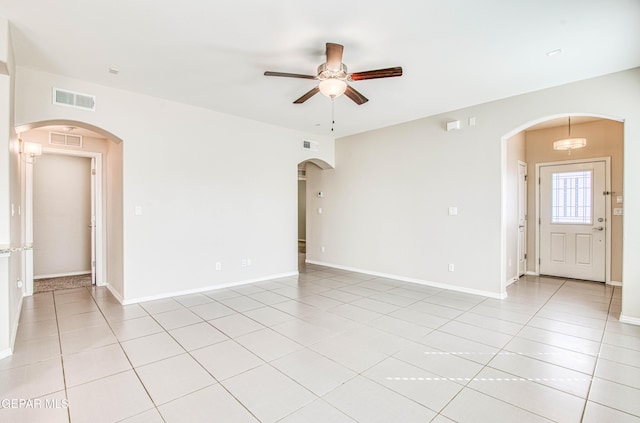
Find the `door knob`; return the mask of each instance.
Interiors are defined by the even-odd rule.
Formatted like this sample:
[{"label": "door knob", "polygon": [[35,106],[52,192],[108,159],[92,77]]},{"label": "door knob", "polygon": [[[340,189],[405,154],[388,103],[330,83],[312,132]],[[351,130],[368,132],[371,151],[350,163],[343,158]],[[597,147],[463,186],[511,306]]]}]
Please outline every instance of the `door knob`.
[{"label": "door knob", "polygon": [[595,230],[599,231],[603,231],[604,229],[604,227],[600,226],[601,227],[592,228]]},{"label": "door knob", "polygon": [[523,225],[519,225],[518,228],[523,228],[526,226]]}]

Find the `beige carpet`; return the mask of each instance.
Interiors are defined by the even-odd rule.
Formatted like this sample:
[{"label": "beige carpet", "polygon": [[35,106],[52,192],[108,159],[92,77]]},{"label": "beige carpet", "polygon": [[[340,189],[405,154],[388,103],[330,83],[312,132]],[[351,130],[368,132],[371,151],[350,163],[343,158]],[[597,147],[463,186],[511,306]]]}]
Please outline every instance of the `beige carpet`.
[{"label": "beige carpet", "polygon": [[62,277],[38,279],[34,280],[34,293],[46,292],[50,291],[91,286],[92,285],[91,274],[84,274],[82,275],[78,275]]}]

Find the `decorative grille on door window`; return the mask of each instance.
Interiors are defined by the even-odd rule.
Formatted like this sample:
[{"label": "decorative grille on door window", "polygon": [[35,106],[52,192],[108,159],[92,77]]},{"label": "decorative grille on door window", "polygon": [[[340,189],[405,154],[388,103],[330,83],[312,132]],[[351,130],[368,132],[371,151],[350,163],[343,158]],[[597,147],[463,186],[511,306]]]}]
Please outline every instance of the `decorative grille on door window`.
[{"label": "decorative grille on door window", "polygon": [[592,183],[592,171],[588,171],[566,172],[552,173],[552,203],[551,222],[563,224],[592,224],[592,206],[593,202]]}]

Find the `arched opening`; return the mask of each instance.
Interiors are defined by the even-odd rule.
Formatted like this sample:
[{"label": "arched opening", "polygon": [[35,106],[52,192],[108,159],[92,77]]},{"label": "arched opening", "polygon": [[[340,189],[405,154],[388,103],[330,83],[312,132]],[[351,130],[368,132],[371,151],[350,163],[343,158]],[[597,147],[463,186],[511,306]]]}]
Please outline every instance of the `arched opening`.
[{"label": "arched opening", "polygon": [[[624,124],[622,119],[609,116],[575,113],[568,113],[540,118],[520,126],[502,137],[502,292],[506,294],[506,287],[524,275],[538,276],[545,275],[574,279],[605,282],[612,285],[620,285],[622,281],[622,233]],[[568,118],[571,117],[571,137],[586,137],[587,146],[573,150],[554,149],[554,141],[568,137]],[[583,181],[587,181],[588,189],[575,190]],[[569,210],[573,216],[562,217]]]},{"label": "arched opening", "polygon": [[315,158],[303,161],[298,164],[298,211],[297,215],[298,253],[298,271],[303,274],[306,269],[306,254],[308,245],[315,245],[319,243],[321,235],[316,224],[317,220],[322,213],[322,207],[316,203],[320,202],[325,194],[319,190],[321,173],[325,169],[332,169],[333,167],[323,160]]},{"label": "arched opening", "polygon": [[[105,286],[120,299],[124,290],[122,272],[123,255],[122,182],[122,139],[103,129],[80,121],[64,120],[51,120],[22,125],[16,128],[21,146],[31,143],[40,145],[43,155],[32,160],[22,160],[20,173],[22,197],[22,228],[25,241],[34,247],[25,255],[24,271],[25,289],[26,296],[34,293],[34,276],[70,276],[86,271],[85,267],[89,267],[92,283],[98,286]],[[65,176],[74,162],[89,162],[90,166],[86,184],[89,188],[90,214],[83,217],[81,222],[74,222],[73,210],[65,204],[57,204],[57,218],[74,227],[68,231],[70,239],[46,216],[46,212],[33,206],[45,201],[34,183],[34,176],[45,181],[55,180],[58,188],[70,196],[74,195],[74,185],[65,183]],[[72,248],[76,243],[86,246],[90,251],[84,251]],[[54,198],[49,200],[53,204],[62,202]],[[81,173],[70,178],[84,178]],[[91,258],[78,260],[78,255]],[[59,251],[60,245],[64,245],[63,252]],[[48,175],[42,173],[53,172]],[[58,238],[65,237],[64,241]]]},{"label": "arched opening", "polygon": [[20,133],[39,128],[48,127],[74,127],[81,128],[85,130],[93,132],[99,136],[117,144],[123,143],[122,139],[112,133],[94,125],[79,121],[63,119],[57,119],[55,120],[50,120],[42,121],[21,125],[16,128],[16,132]]}]

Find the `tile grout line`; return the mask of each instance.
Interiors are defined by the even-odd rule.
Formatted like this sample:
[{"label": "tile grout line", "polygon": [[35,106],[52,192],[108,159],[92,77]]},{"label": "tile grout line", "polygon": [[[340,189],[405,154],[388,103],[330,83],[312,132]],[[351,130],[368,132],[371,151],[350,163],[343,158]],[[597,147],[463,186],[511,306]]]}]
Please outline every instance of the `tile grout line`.
[{"label": "tile grout line", "polygon": [[[50,291],[53,298],[54,311],[56,318],[56,324],[60,354],[60,363],[62,372],[65,398],[69,401],[68,389],[67,385],[66,374],[64,363],[64,357],[62,348],[62,344],[58,313],[57,301],[56,300],[55,291]],[[71,420],[70,413],[71,405],[66,408],[67,418],[70,423]]]},{"label": "tile grout line", "polygon": [[[471,389],[482,394],[490,397],[510,405],[510,406],[518,408],[527,412],[535,415],[539,415],[539,414],[532,412],[514,404],[512,404],[506,401],[483,392],[477,390],[470,386],[471,380],[466,383],[460,391],[454,396],[439,410],[439,414],[461,394],[465,389]],[[515,338],[531,319],[533,319],[539,310],[543,308],[545,304],[547,304],[549,300],[553,297],[564,284],[564,282],[559,285],[549,297],[545,303],[539,307],[535,314],[531,316],[531,317],[522,327],[517,333],[512,336],[510,342]],[[491,369],[494,369],[488,366],[493,361],[493,357],[475,374],[474,379],[483,371],[488,367]],[[504,350],[504,346],[498,349],[498,353]],[[483,303],[488,300],[486,299],[479,304]],[[467,339],[466,337],[462,339]],[[508,342],[504,344],[505,346]],[[540,417],[547,418],[542,416]]]},{"label": "tile grout line", "polygon": [[[158,409],[158,406],[156,405],[147,388],[144,384],[130,359],[113,329],[110,321],[106,317],[102,308],[97,301],[93,291],[94,287],[87,287],[90,296],[100,312],[100,313],[107,324],[117,344],[127,360],[140,384],[143,388],[149,399],[154,406],[154,407],[140,412],[131,416],[126,416],[123,420],[147,412],[154,408],[161,417],[163,421],[165,420]],[[108,375],[87,383],[93,382],[110,377],[116,374],[121,374],[130,370],[126,370],[110,375]],[[113,295],[110,292],[109,295]],[[148,311],[142,309],[146,312]]]},{"label": "tile grout line", "polygon": [[606,323],[608,323],[611,311],[613,300],[613,295],[615,291],[615,287],[611,293],[607,315],[607,318],[603,329],[601,338],[600,343],[596,357],[596,361],[593,369],[592,376],[587,392],[587,394],[585,398],[585,402],[581,416],[581,420],[585,418],[586,409],[589,399],[593,385],[593,383],[600,359],[600,353],[602,350],[602,346],[604,339],[606,331]]},{"label": "tile grout line", "polygon": [[[161,405],[165,405],[192,394],[201,391],[217,384],[223,389],[233,398],[252,416],[260,423],[260,420],[252,411],[248,409],[244,403],[231,392],[229,390],[222,382],[222,381],[217,378],[198,360],[169,332],[161,323],[157,321],[152,313],[150,313],[145,309],[148,314],[163,330],[166,334],[184,350],[184,353],[189,355],[189,357],[193,359],[198,366],[203,369],[206,373],[210,375],[216,383],[207,386],[185,394],[171,400]],[[254,355],[254,354],[241,344],[236,341],[230,336],[220,330],[221,332],[231,340],[241,347],[245,349]],[[156,363],[164,360],[182,355],[182,353],[177,355],[149,363],[144,364],[145,365]],[[204,323],[208,324],[218,330],[217,328],[208,321],[203,319]],[[158,408],[158,405],[156,405],[156,409],[159,415],[164,419]],[[180,305],[191,312],[190,308],[183,305],[177,301]],[[224,305],[224,304],[212,298],[211,299],[219,304]],[[150,394],[149,396],[154,404],[155,406],[155,402]],[[240,374],[244,373],[255,368],[248,369],[241,373]],[[262,361],[266,363],[262,358],[255,355]],[[195,350],[207,348],[209,346],[206,346]],[[238,312],[234,309],[239,315],[243,313]],[[141,383],[144,387],[144,383],[140,380]],[[244,296],[244,293],[239,295]],[[193,323],[198,324],[203,322]],[[135,372],[135,367],[132,366]],[[220,342],[226,342],[225,340]],[[199,315],[198,317],[202,319]],[[147,389],[145,385],[145,390]],[[234,377],[238,375],[234,375]]]}]

